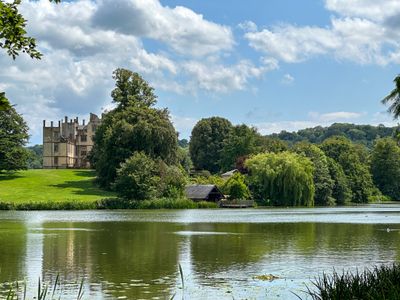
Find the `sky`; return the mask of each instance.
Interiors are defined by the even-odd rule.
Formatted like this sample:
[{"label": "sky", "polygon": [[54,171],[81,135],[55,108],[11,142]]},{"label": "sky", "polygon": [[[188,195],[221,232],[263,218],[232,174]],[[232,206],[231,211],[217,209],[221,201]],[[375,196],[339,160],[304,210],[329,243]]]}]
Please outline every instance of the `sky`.
[{"label": "sky", "polygon": [[190,138],[190,131],[199,119],[214,116],[226,117],[234,124],[244,123],[256,127],[263,135],[283,130],[294,131],[319,125],[326,126],[336,122],[393,126],[397,124],[379,101],[394,87],[393,79],[399,73],[400,53],[400,1],[396,0],[251,0],[243,1],[221,0],[93,0],[65,1],[57,5],[46,0],[34,1],[24,0],[19,9],[27,20],[27,33],[36,38],[39,50],[44,54],[40,62],[22,54],[13,61],[4,51],[0,52],[0,87],[30,126],[30,144],[42,144],[42,120],[60,120],[66,115],[72,118],[87,119],[90,112],[99,114],[112,107],[111,91],[114,85],[111,72],[120,67],[137,72],[154,87],[158,100],[157,107],[169,109],[171,118],[180,138]]}]

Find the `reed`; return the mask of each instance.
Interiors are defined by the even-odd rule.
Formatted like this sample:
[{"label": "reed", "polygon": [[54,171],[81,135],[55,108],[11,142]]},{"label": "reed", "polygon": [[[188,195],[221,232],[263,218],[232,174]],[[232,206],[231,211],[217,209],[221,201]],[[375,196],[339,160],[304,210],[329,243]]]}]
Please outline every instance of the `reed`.
[{"label": "reed", "polygon": [[372,269],[367,269],[362,272],[356,271],[355,273],[349,272],[344,272],[340,274],[335,271],[332,275],[323,274],[312,283],[313,287],[307,287],[307,294],[314,300],[322,300],[363,299],[367,300],[384,299],[400,299],[400,264],[394,264],[392,265],[388,265],[376,266]]}]

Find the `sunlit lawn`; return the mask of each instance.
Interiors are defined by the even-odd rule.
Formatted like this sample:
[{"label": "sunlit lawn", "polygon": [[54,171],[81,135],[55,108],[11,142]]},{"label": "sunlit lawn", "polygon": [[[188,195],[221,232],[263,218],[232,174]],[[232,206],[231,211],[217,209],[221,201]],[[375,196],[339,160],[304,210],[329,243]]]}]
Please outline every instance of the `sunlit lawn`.
[{"label": "sunlit lawn", "polygon": [[72,201],[76,200],[93,202],[100,199],[114,196],[114,194],[100,189],[93,183],[95,176],[94,171],[89,170],[55,169],[32,170],[20,171],[9,175],[4,174],[0,175],[0,201],[7,202],[23,202]]}]

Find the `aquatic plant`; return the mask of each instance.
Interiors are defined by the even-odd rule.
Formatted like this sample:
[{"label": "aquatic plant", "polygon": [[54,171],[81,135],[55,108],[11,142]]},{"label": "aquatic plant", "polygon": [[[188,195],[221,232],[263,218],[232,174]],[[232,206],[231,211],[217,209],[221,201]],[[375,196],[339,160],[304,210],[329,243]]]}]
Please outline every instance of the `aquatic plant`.
[{"label": "aquatic plant", "polygon": [[[307,287],[307,294],[314,300],[321,300],[362,299],[368,300],[379,299],[400,299],[400,264],[394,264],[392,265],[388,265],[376,266],[372,269],[367,269],[360,273],[358,270],[354,273],[350,272],[344,272],[340,274],[334,271],[332,275],[329,275],[325,273],[313,282],[313,287]],[[296,296],[301,299],[297,294]]]}]

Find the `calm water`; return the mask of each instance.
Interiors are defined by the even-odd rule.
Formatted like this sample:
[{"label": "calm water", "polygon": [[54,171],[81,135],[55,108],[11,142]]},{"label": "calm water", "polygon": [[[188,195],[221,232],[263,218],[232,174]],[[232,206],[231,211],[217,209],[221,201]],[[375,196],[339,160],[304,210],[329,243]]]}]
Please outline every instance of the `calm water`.
[{"label": "calm water", "polygon": [[[323,271],[362,268],[378,264],[400,261],[400,205],[374,205],[365,207],[349,208],[210,210],[146,211],[0,212],[0,283],[26,279],[32,293],[40,275],[48,281],[53,280],[58,272],[64,280],[64,299],[76,298],[77,282],[85,278],[85,299],[169,299],[176,293],[175,299],[197,299],[297,299],[291,291],[305,298],[305,284]],[[270,282],[258,280],[255,275],[272,274],[280,278]],[[183,267],[185,286],[182,290],[178,263]]]}]

